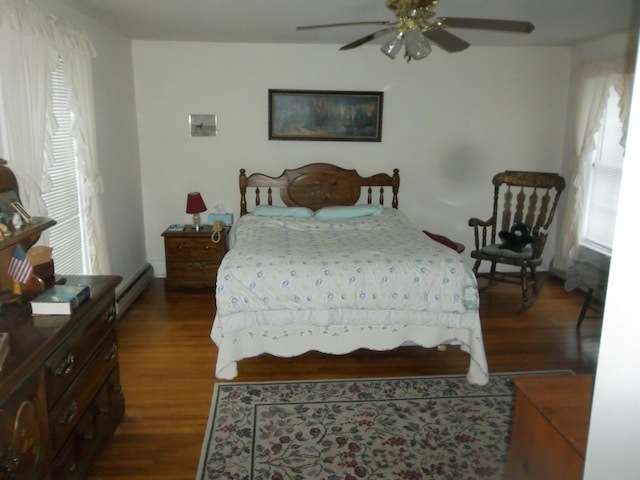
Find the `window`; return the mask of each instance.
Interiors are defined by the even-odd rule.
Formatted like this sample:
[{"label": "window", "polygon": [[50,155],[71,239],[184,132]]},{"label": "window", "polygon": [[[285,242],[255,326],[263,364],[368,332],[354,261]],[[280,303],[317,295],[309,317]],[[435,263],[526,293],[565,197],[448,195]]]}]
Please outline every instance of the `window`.
[{"label": "window", "polygon": [[68,103],[69,92],[65,84],[65,64],[59,60],[57,68],[52,74],[51,86],[52,90],[53,111],[59,128],[51,138],[52,146],[53,164],[47,171],[51,179],[52,185],[51,191],[43,194],[43,200],[47,208],[48,216],[56,220],[57,224],[50,229],[49,243],[53,250],[56,273],[67,274],[81,274],[87,272],[87,249],[84,241],[81,202],[81,185],[76,164],[76,148],[71,131],[74,119]]},{"label": "window", "polygon": [[586,177],[584,222],[581,234],[581,244],[599,252],[610,255],[613,242],[613,237],[624,156],[624,147],[620,145],[623,134],[623,125],[620,119],[620,96],[612,85],[608,92],[608,99],[603,116],[601,125],[594,137],[596,147],[590,160]]}]

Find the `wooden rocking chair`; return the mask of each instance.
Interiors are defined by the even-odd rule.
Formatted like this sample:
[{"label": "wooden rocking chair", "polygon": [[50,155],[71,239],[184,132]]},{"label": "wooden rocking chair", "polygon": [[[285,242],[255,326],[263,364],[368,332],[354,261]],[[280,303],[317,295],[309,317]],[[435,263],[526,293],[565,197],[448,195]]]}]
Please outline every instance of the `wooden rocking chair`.
[{"label": "wooden rocking chair", "polygon": [[[522,285],[522,306],[525,310],[534,303],[538,296],[546,277],[537,274],[536,269],[543,261],[542,256],[550,226],[554,217],[561,193],[565,187],[565,180],[560,175],[552,173],[517,171],[506,171],[493,176],[494,194],[492,216],[487,220],[471,218],[468,225],[474,228],[475,248],[470,254],[475,260],[473,271],[478,278],[488,278],[488,283],[483,290],[499,281]],[[531,232],[531,242],[520,251],[508,249],[497,237],[501,231],[510,232],[512,225],[522,223],[528,226]],[[518,267],[520,272],[514,271],[500,272],[496,271],[498,263]],[[483,259],[491,263],[490,272],[478,274],[478,270]]]}]

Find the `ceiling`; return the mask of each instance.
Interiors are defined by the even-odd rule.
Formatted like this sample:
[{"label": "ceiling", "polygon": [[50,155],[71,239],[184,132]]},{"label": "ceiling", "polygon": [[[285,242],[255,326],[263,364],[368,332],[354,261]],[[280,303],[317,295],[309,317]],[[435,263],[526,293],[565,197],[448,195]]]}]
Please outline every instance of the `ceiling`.
[{"label": "ceiling", "polygon": [[[131,39],[152,40],[252,43],[328,44],[343,45],[381,28],[375,25],[340,27],[317,30],[297,31],[295,26],[345,22],[395,19],[394,14],[385,7],[385,0],[59,0],[64,4],[91,17],[97,21]],[[533,33],[527,35],[455,29],[450,30],[473,45],[520,45],[565,46],[638,27],[640,0],[441,0],[435,10],[439,16],[493,18],[531,21],[536,27]],[[376,42],[382,44],[386,36]]]}]

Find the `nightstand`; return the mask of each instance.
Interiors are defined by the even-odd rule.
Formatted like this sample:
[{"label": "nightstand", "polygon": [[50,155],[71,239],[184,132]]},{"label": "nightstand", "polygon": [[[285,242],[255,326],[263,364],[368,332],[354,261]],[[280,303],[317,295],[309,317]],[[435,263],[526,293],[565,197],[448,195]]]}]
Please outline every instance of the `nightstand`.
[{"label": "nightstand", "polygon": [[165,286],[166,290],[173,290],[181,287],[190,288],[206,288],[215,286],[218,268],[226,251],[228,228],[222,231],[218,242],[212,241],[212,229],[210,225],[204,225],[198,232],[190,226],[185,227],[184,231],[173,231],[165,230],[162,234],[165,244],[166,275]]}]

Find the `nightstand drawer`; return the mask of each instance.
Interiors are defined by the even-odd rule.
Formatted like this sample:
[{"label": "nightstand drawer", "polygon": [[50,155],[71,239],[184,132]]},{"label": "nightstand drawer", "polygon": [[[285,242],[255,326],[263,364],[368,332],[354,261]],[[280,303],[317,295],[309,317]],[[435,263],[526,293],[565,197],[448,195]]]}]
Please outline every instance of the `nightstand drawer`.
[{"label": "nightstand drawer", "polygon": [[208,238],[198,238],[178,239],[172,238],[166,240],[167,253],[176,259],[181,258],[193,258],[216,259],[221,259],[225,254],[223,242],[214,243]]},{"label": "nightstand drawer", "polygon": [[169,276],[182,277],[205,277],[215,279],[219,265],[219,261],[202,261],[195,260],[186,262],[180,261],[174,261],[167,265],[167,273]]}]

